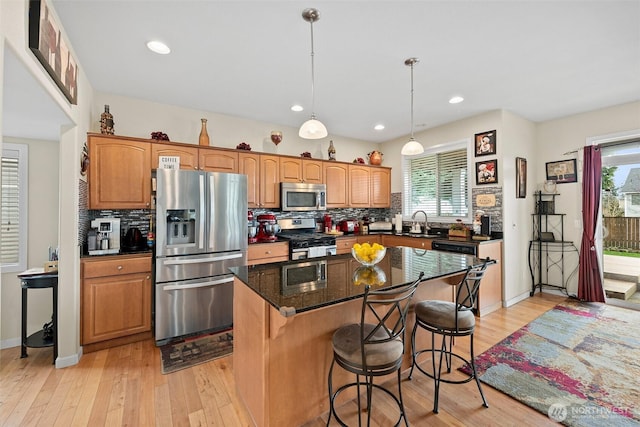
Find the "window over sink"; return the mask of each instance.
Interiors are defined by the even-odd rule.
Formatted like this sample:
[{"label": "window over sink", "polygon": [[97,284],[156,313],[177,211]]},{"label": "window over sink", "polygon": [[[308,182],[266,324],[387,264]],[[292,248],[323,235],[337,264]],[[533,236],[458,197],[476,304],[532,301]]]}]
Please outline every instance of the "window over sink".
[{"label": "window over sink", "polygon": [[403,157],[403,216],[407,218],[420,209],[427,213],[429,222],[449,222],[453,219],[471,220],[470,215],[470,206],[469,173],[472,162],[470,155],[471,139],[445,144],[426,150],[423,154]]}]

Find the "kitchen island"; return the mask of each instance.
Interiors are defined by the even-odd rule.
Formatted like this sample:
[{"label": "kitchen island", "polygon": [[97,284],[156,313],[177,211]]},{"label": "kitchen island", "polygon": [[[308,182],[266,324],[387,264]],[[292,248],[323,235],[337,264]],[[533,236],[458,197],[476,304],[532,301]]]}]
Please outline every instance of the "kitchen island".
[{"label": "kitchen island", "polygon": [[[422,271],[426,274],[414,297],[414,301],[429,299],[453,300],[456,287],[467,267],[482,264],[481,260],[472,256],[402,247],[388,248],[384,259],[374,268],[364,268],[349,255],[341,255],[244,267],[234,267],[234,351],[233,355],[234,375],[238,392],[257,426],[296,426],[314,418],[327,411],[329,407],[327,377],[332,358],[332,333],[343,324],[359,322],[365,284],[370,283],[377,288],[391,287],[413,282]],[[352,376],[337,368],[334,372],[334,385],[352,380]],[[406,347],[403,369],[410,367],[410,348]],[[407,328],[412,328],[415,320],[411,309]],[[428,340],[427,333],[417,338]],[[419,339],[418,346],[427,345]]]}]

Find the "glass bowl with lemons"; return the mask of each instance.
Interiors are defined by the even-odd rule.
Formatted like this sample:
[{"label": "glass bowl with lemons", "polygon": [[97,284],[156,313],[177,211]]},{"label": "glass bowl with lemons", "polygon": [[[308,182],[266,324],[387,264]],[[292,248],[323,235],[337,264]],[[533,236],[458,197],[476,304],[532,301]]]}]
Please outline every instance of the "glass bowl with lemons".
[{"label": "glass bowl with lemons", "polygon": [[375,265],[381,261],[384,257],[386,253],[386,248],[380,244],[376,243],[371,244],[367,242],[361,244],[357,243],[353,245],[352,250],[352,256],[361,264],[366,267],[370,267]]}]

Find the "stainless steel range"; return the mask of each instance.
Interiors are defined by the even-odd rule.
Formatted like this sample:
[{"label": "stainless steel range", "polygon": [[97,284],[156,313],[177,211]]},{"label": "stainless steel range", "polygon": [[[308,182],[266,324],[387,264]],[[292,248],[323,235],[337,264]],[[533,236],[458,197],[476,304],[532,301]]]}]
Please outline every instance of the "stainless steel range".
[{"label": "stainless steel range", "polygon": [[315,220],[312,218],[289,218],[277,220],[281,230],[279,237],[289,241],[290,260],[297,260],[310,258],[323,257],[329,255],[335,255],[337,249],[335,237],[321,233],[315,232]]}]

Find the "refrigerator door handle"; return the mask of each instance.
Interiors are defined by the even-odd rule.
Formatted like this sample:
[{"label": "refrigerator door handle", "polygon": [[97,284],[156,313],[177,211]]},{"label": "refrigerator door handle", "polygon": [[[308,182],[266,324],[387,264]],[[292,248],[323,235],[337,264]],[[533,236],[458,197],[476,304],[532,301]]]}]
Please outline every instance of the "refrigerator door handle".
[{"label": "refrigerator door handle", "polygon": [[233,253],[235,254],[230,254],[212,257],[183,259],[178,260],[168,259],[162,262],[163,265],[180,265],[191,264],[206,263],[210,263],[227,260],[231,259],[242,258],[243,254],[241,253]]},{"label": "refrigerator door handle", "polygon": [[179,285],[180,284],[166,285],[162,287],[163,291],[182,290],[188,289],[209,287],[231,282],[235,281],[232,275],[231,277],[226,277],[222,279],[196,283]]},{"label": "refrigerator door handle", "polygon": [[205,230],[206,222],[205,218],[206,218],[205,192],[205,183],[206,185],[205,177],[202,173],[198,176],[199,190],[199,220],[198,247],[204,252],[205,244],[205,233],[210,232],[207,230]]}]

